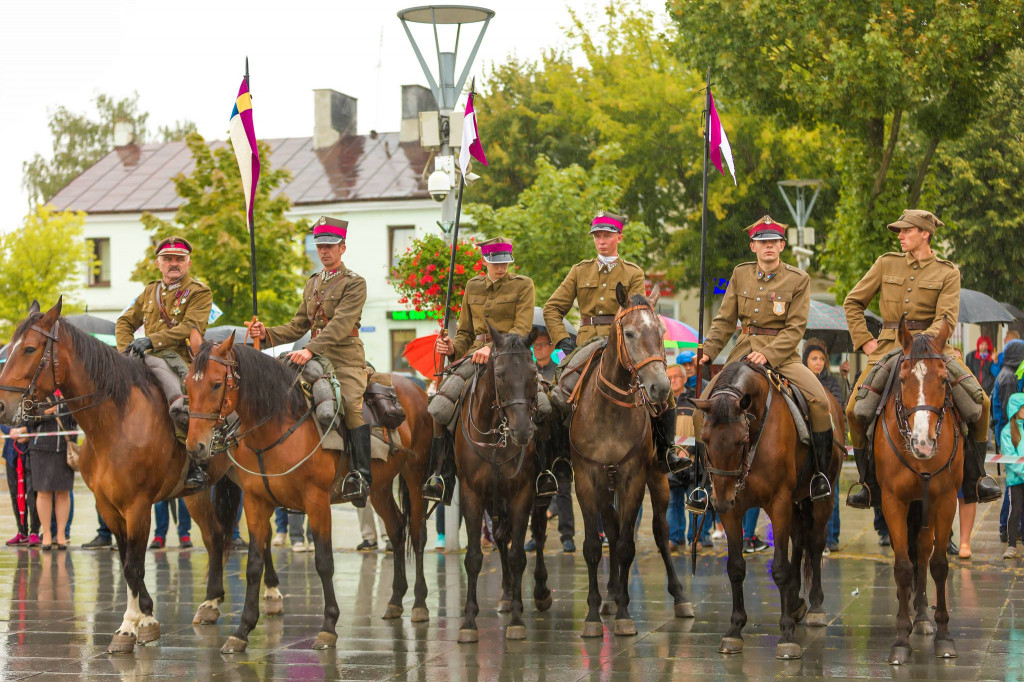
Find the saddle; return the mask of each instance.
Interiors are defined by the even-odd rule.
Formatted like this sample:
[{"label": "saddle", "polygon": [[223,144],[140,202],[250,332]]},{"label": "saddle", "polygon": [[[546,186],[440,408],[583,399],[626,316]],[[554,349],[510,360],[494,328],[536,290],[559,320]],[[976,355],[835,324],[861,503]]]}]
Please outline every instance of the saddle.
[{"label": "saddle", "polygon": [[805,445],[809,445],[811,441],[810,418],[810,412],[808,402],[802,391],[779,372],[767,366],[750,364],[750,366],[763,374],[769,382],[773,386],[781,393],[793,418],[799,441]]},{"label": "saddle", "polygon": [[599,359],[601,353],[607,345],[608,337],[601,337],[577,348],[574,352],[564,359],[557,369],[554,382],[551,386],[549,394],[551,404],[566,421],[571,414],[571,406],[575,399],[574,394],[583,374],[590,363]]}]

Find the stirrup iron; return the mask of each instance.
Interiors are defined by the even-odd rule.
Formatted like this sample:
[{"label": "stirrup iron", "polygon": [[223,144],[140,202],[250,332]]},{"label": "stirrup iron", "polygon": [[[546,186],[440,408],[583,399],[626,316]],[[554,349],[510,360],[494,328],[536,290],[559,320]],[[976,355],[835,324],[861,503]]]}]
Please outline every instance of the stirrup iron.
[{"label": "stirrup iron", "polygon": [[687,497],[685,503],[686,510],[697,515],[702,515],[707,513],[709,505],[709,496],[707,490],[703,487],[697,487]]}]

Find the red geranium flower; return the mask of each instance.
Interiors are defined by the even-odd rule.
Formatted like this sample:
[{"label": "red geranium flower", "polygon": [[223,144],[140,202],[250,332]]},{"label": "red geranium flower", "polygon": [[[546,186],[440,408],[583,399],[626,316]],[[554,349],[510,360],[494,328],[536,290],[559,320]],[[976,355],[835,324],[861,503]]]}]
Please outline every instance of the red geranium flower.
[{"label": "red geranium flower", "polygon": [[455,272],[457,275],[461,275],[465,273],[465,267],[461,264],[457,264],[455,267]]}]

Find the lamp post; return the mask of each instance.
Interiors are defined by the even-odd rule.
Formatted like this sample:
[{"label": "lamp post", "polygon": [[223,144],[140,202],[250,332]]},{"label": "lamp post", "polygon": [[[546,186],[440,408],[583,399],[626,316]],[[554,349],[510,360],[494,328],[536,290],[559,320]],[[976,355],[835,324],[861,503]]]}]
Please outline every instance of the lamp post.
[{"label": "lamp post", "polygon": [[[804,271],[808,269],[813,251],[810,247],[814,245],[815,241],[814,229],[806,227],[806,223],[816,202],[823,182],[817,179],[804,179],[780,181],[776,183],[795,223],[795,228],[790,228],[787,237],[791,249],[797,257],[799,267]],[[795,208],[786,193],[786,187],[792,187],[795,193]],[[806,200],[806,192],[814,189],[809,204]]]}]

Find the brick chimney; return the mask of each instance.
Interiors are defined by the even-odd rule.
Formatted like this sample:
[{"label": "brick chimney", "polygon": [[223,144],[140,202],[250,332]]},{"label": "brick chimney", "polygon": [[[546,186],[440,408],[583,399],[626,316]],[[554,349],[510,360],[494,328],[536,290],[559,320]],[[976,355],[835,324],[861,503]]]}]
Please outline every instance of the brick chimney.
[{"label": "brick chimney", "polygon": [[402,85],[402,116],[399,143],[419,142],[419,113],[425,111],[437,111],[438,107],[432,93],[428,88],[418,85]]},{"label": "brick chimney", "polygon": [[338,142],[343,136],[356,134],[357,122],[357,99],[330,89],[314,89],[314,119],[313,150],[328,148]]}]

